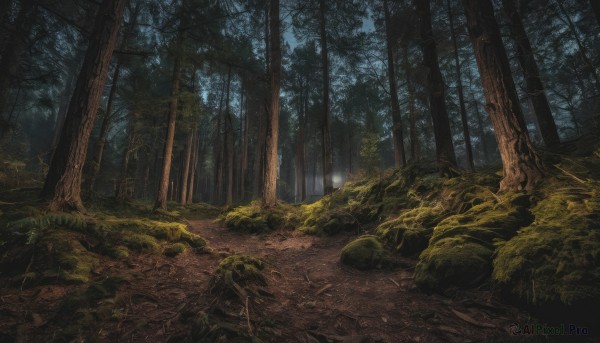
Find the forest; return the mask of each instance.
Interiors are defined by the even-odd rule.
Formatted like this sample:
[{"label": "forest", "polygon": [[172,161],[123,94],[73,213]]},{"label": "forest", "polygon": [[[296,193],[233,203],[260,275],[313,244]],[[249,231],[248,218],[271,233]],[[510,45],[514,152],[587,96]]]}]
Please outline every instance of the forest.
[{"label": "forest", "polygon": [[597,342],[600,338],[600,37],[600,0],[219,0],[0,0],[0,342],[435,342]]}]

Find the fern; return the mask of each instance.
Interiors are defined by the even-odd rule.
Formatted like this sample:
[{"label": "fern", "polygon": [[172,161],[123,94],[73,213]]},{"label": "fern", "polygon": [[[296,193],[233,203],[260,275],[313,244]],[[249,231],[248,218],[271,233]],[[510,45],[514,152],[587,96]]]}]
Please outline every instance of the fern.
[{"label": "fern", "polygon": [[27,243],[30,244],[36,241],[42,231],[55,228],[64,228],[77,231],[84,231],[87,227],[87,222],[80,216],[67,213],[44,213],[35,216],[31,216],[16,220],[8,223],[7,227],[11,230],[13,234],[27,236]]}]

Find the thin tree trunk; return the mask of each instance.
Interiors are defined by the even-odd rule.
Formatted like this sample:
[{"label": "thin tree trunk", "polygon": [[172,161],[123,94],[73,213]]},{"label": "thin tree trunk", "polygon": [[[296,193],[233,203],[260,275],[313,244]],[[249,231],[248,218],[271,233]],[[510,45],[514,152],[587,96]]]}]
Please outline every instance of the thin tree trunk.
[{"label": "thin tree trunk", "polygon": [[43,197],[52,199],[49,204],[49,208],[54,211],[58,211],[73,208],[81,211],[85,210],[81,197],[81,189],[82,171],[87,151],[89,140],[102,94],[122,18],[126,0],[104,0],[99,9],[95,22],[81,72],[69,108],[58,146],[51,163],[42,193]]},{"label": "thin tree trunk", "polygon": [[48,156],[48,163],[52,160],[55,150],[60,138],[61,133],[67,113],[70,100],[72,95],[74,91],[75,83],[78,76],[79,68],[74,68],[69,71],[70,73],[65,86],[61,95],[61,103],[58,111],[57,116],[53,130],[53,136],[50,150]]},{"label": "thin tree trunk", "polygon": [[235,157],[234,155],[235,141],[230,103],[231,70],[231,66],[229,66],[228,73],[226,97],[225,110],[225,137],[227,165],[227,170],[226,205],[231,205],[233,202],[234,176],[234,163]]},{"label": "thin tree trunk", "polygon": [[248,134],[249,126],[247,106],[247,98],[244,98],[244,94],[246,82],[243,79],[241,90],[241,98],[240,102],[241,106],[241,110],[240,117],[243,125],[242,128],[241,160],[240,167],[240,172],[239,197],[242,202],[246,199],[246,180],[248,169],[248,146],[249,132]]},{"label": "thin tree trunk", "polygon": [[456,161],[452,139],[452,135],[445,102],[445,87],[439,67],[436,44],[431,24],[431,16],[429,0],[415,0],[417,10],[420,20],[420,28],[423,48],[424,64],[429,68],[428,77],[428,87],[430,108],[434,130],[436,146],[437,163],[441,175],[446,176],[451,176],[455,174],[456,165]]},{"label": "thin tree trunk", "polygon": [[112,109],[116,93],[118,86],[118,82],[120,74],[121,63],[117,61],[109,94],[105,113],[102,122],[98,139],[96,143],[94,157],[92,163],[92,169],[88,189],[88,196],[89,198],[93,197],[95,184],[100,171],[102,161],[105,147],[107,142],[107,138],[113,116],[113,112]]},{"label": "thin tree trunk", "polygon": [[179,97],[181,71],[183,48],[183,32],[179,32],[177,39],[174,64],[171,82],[171,98],[169,104],[169,110],[167,122],[167,130],[163,153],[163,160],[161,176],[159,181],[156,201],[153,207],[155,211],[159,209],[163,210],[167,210],[167,198],[168,194],[174,141],[176,124],[177,112]]},{"label": "thin tree trunk", "polygon": [[194,130],[190,130],[187,135],[186,140],[184,152],[184,156],[181,177],[180,197],[179,198],[180,203],[184,205],[187,203],[188,195],[188,187],[189,177],[192,159],[193,141],[194,134]]},{"label": "thin tree trunk", "polygon": [[409,116],[410,124],[410,144],[411,160],[414,161],[418,158],[419,143],[418,142],[418,135],[416,123],[415,92],[414,87],[412,80],[410,67],[408,53],[408,46],[406,45],[402,47],[403,53],[403,63],[402,63],[406,77],[408,97]]},{"label": "thin tree trunk", "polygon": [[325,0],[319,0],[319,17],[321,50],[323,87],[322,104],[323,108],[321,128],[322,137],[323,165],[323,190],[324,194],[329,194],[333,192],[332,173],[333,166],[332,157],[332,151],[330,127],[329,102],[329,66],[327,40],[326,25],[326,13]]},{"label": "thin tree trunk", "polygon": [[265,164],[264,179],[262,193],[262,206],[267,208],[277,206],[277,191],[278,157],[278,143],[280,88],[281,78],[281,55],[279,5],[279,0],[270,0],[270,49],[271,47],[270,57],[271,61],[270,66],[270,101],[269,114],[267,118],[267,126],[265,150]]},{"label": "thin tree trunk", "polygon": [[474,166],[472,146],[470,134],[469,130],[468,117],[465,104],[460,63],[458,48],[454,27],[452,9],[450,0],[447,0],[447,4],[449,17],[449,23],[450,25],[452,44],[453,42],[455,65],[458,89],[458,93],[462,126],[466,152],[467,161],[467,165],[470,171],[474,171]]},{"label": "thin tree trunk", "polygon": [[135,128],[138,117],[138,112],[131,112],[129,115],[128,130],[128,134],[127,145],[124,150],[123,153],[121,168],[119,179],[117,186],[115,197],[118,203],[123,204],[128,196],[128,177],[129,163],[131,155],[134,152],[137,136]]},{"label": "thin tree trunk", "polygon": [[386,41],[388,64],[387,68],[392,115],[393,128],[392,133],[394,144],[394,149],[395,167],[398,168],[406,166],[406,159],[404,149],[404,141],[402,128],[400,107],[398,97],[395,68],[394,43],[391,27],[390,16],[388,5],[388,0],[383,0],[384,10],[386,37]]},{"label": "thin tree trunk", "polygon": [[214,172],[215,176],[215,180],[213,198],[213,202],[220,204],[222,200],[223,170],[223,145],[221,139],[223,139],[223,127],[222,129],[223,122],[222,118],[223,104],[225,93],[225,81],[222,76],[222,85],[219,102],[219,106],[217,116],[217,127],[215,133],[216,135],[215,140],[215,144],[216,152],[214,153],[215,161],[215,168]]},{"label": "thin tree trunk", "polygon": [[517,9],[517,5],[514,0],[503,0],[503,4],[504,10],[509,20],[512,36],[516,43],[517,51],[517,56],[524,73],[526,88],[527,93],[531,102],[540,130],[540,132],[546,146],[551,147],[557,146],[560,142],[560,140],[557,129],[541,80],[538,67],[534,57],[534,54],[528,38],[520,15]]},{"label": "thin tree trunk", "polygon": [[296,176],[297,180],[296,185],[300,200],[303,203],[306,199],[306,170],[305,163],[306,157],[305,128],[306,124],[305,101],[306,96],[303,89],[304,85],[301,85],[301,91],[299,109],[299,125],[296,146],[297,144],[296,161]]},{"label": "thin tree trunk", "polygon": [[495,19],[491,0],[463,0],[469,33],[474,49],[475,55],[480,73],[487,103],[486,108],[489,114],[495,131],[499,149],[503,164],[504,177],[500,183],[500,191],[523,190],[531,190],[543,178],[543,174],[541,162],[529,138],[511,72],[507,55],[500,36],[500,31]]}]

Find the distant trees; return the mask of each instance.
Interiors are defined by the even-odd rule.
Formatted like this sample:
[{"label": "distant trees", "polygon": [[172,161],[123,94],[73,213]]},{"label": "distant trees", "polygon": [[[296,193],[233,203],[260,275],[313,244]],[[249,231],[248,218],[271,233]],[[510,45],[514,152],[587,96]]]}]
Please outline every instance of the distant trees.
[{"label": "distant trees", "polygon": [[436,48],[436,44],[431,25],[431,14],[429,0],[415,0],[415,5],[420,19],[421,41],[423,52],[424,63],[428,70],[427,76],[428,80],[427,86],[428,90],[430,110],[433,122],[437,161],[439,170],[442,175],[450,176],[454,174],[457,167],[448,115],[445,103],[445,87],[439,67],[438,57]]},{"label": "distant trees", "polygon": [[397,86],[396,82],[395,61],[394,51],[397,51],[392,33],[390,11],[388,7],[388,0],[383,0],[386,35],[387,65],[389,89],[393,124],[392,132],[394,144],[394,152],[395,166],[398,168],[406,166],[406,160],[404,148],[404,142],[400,109],[398,98]]},{"label": "distant trees", "polygon": [[532,104],[539,126],[541,135],[545,143],[549,147],[556,147],[560,142],[557,129],[551,111],[540,76],[539,69],[535,60],[534,53],[528,38],[520,15],[515,0],[503,0],[503,7],[510,24],[512,36],[516,43],[518,59],[524,74],[526,90]]},{"label": "distant trees", "polygon": [[[0,155],[24,156],[29,170],[47,174],[42,195],[57,209],[83,209],[80,192],[82,180],[88,194],[113,195],[121,203],[134,196],[152,200],[158,210],[166,208],[168,202],[210,201],[227,206],[260,198],[268,208],[280,200],[310,201],[334,190],[347,179],[393,166],[434,161],[441,173],[451,177],[459,166],[470,169],[503,160],[505,175],[501,189],[531,189],[544,172],[534,147],[542,138],[547,150],[555,150],[564,141],[596,130],[600,87],[600,27],[595,16],[596,2],[533,1],[446,1],[441,8],[430,1],[336,1],[314,0],[304,2],[175,0],[172,4],[156,0],[134,0],[125,5],[123,30],[113,47],[108,48],[114,13],[108,15],[102,35],[94,28],[101,1],[70,2],[13,0],[0,2]],[[490,21],[496,17],[508,25],[500,27]],[[274,18],[277,2],[280,20]],[[465,36],[466,18],[470,32]]]}]

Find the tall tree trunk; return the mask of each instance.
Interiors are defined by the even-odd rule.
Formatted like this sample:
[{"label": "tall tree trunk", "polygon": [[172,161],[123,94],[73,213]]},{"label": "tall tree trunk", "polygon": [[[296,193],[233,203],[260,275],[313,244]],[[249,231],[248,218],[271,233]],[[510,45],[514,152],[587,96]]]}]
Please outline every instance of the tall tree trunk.
[{"label": "tall tree trunk", "polygon": [[123,204],[128,196],[128,190],[129,186],[128,182],[129,168],[129,164],[132,152],[134,152],[137,138],[137,135],[135,127],[139,116],[137,112],[133,111],[134,112],[130,112],[128,120],[128,133],[127,144],[123,151],[121,169],[115,195],[117,202]]},{"label": "tall tree trunk", "polygon": [[388,6],[388,0],[383,0],[384,10],[386,37],[386,41],[388,64],[388,78],[392,115],[393,127],[392,132],[394,144],[394,149],[395,167],[398,168],[406,166],[406,159],[404,149],[404,141],[402,128],[400,107],[398,97],[395,68],[394,45],[394,40],[392,35],[390,14]]},{"label": "tall tree trunk", "polygon": [[[10,123],[7,114],[11,88],[18,84],[22,73],[21,69],[23,62],[23,56],[26,52],[33,23],[33,18],[36,7],[36,0],[23,0],[14,25],[14,32],[10,32],[0,58],[0,124],[0,138],[2,138],[7,131]],[[6,121],[6,123],[1,122]]]},{"label": "tall tree trunk", "polygon": [[173,70],[171,82],[171,96],[169,104],[169,110],[167,122],[167,130],[163,153],[163,159],[161,176],[159,182],[157,196],[154,206],[155,211],[159,209],[163,210],[167,210],[167,199],[169,188],[169,183],[173,150],[179,95],[180,88],[181,68],[183,56],[183,32],[179,32],[177,39]]},{"label": "tall tree trunk", "polygon": [[81,64],[77,63],[77,67],[69,70],[68,78],[65,87],[62,92],[61,97],[61,101],[54,126],[53,131],[53,136],[48,157],[48,163],[52,160],[56,147],[58,144],[64,124],[67,113],[70,100],[72,95],[74,91],[75,83],[77,79],[80,65]]},{"label": "tall tree trunk", "polygon": [[323,188],[324,194],[329,194],[333,192],[332,171],[333,167],[331,138],[330,127],[329,100],[329,67],[327,41],[326,24],[326,9],[325,0],[319,0],[319,15],[320,35],[322,70],[322,76],[323,80],[322,84],[323,88],[322,104],[323,108],[321,128],[322,136],[323,166]]},{"label": "tall tree trunk", "polygon": [[179,199],[180,203],[184,205],[187,203],[188,195],[188,187],[189,177],[192,160],[192,155],[194,139],[194,130],[190,130],[187,135],[186,140],[183,159],[183,163],[181,177],[180,197]]},{"label": "tall tree trunk", "polygon": [[514,0],[503,0],[503,7],[509,21],[512,36],[516,43],[517,51],[517,56],[524,73],[526,90],[531,102],[540,130],[540,132],[546,146],[550,147],[554,147],[558,145],[560,141],[556,126],[541,80],[538,67],[534,57],[534,54],[528,38],[520,15]]},{"label": "tall tree trunk", "polygon": [[416,122],[415,94],[414,86],[412,80],[410,67],[408,53],[408,45],[406,44],[402,47],[403,53],[403,63],[402,63],[406,77],[408,97],[409,116],[410,126],[410,144],[411,160],[414,161],[418,158],[418,152],[419,148],[417,127]]},{"label": "tall tree trunk", "polygon": [[470,134],[469,130],[468,117],[465,104],[460,63],[458,51],[458,46],[454,27],[452,9],[450,0],[447,0],[447,4],[451,34],[454,51],[455,66],[457,81],[459,102],[463,135],[464,137],[468,169],[472,171],[474,170],[474,166],[472,146]]},{"label": "tall tree trunk", "polygon": [[440,173],[445,176],[450,176],[455,175],[456,161],[452,139],[452,135],[445,102],[445,87],[439,67],[436,45],[431,24],[431,16],[429,0],[415,0],[417,10],[420,20],[420,29],[423,48],[424,64],[429,68],[428,77],[429,99],[436,144],[436,148],[437,162]]},{"label": "tall tree trunk", "polygon": [[277,205],[277,194],[276,192],[278,168],[279,164],[278,157],[278,144],[280,89],[281,77],[281,55],[279,5],[279,0],[270,0],[270,66],[270,94],[269,99],[270,101],[269,114],[267,118],[267,126],[265,150],[265,160],[264,179],[262,193],[262,206],[266,208],[272,207]]},{"label": "tall tree trunk", "polygon": [[299,125],[296,146],[297,149],[296,154],[296,178],[297,180],[296,185],[300,200],[303,203],[306,199],[306,169],[305,165],[306,155],[306,136],[305,132],[306,124],[305,104],[307,96],[303,89],[304,85],[301,85],[301,92],[299,108]]},{"label": "tall tree trunk", "polygon": [[514,84],[507,55],[500,36],[500,31],[495,19],[491,0],[463,0],[469,33],[473,46],[487,103],[486,108],[489,114],[494,128],[503,165],[504,176],[500,184],[500,191],[523,190],[531,190],[543,177],[542,164],[529,138],[518,99],[518,95]]},{"label": "tall tree trunk", "polygon": [[94,157],[92,163],[92,167],[90,179],[88,187],[88,197],[93,197],[96,181],[99,174],[105,147],[107,142],[107,138],[113,116],[113,111],[112,109],[116,94],[120,72],[121,64],[118,60],[117,62],[113,76],[111,88],[107,102],[106,110],[102,122],[98,139],[96,143]]},{"label": "tall tree trunk", "polygon": [[42,197],[51,198],[49,208],[54,211],[58,211],[73,208],[81,211],[85,211],[81,197],[81,189],[82,171],[86,156],[89,140],[102,94],[122,18],[126,0],[104,0],[98,11],[81,72],[69,108],[58,146],[51,163],[42,193]]},{"label": "tall tree trunk", "polygon": [[239,200],[244,201],[246,198],[246,180],[248,169],[248,146],[249,132],[248,134],[249,126],[247,104],[248,100],[244,96],[246,82],[243,78],[241,89],[241,98],[240,102],[241,106],[241,111],[240,116],[242,124],[242,133],[241,154],[240,171],[239,194]]},{"label": "tall tree trunk", "polygon": [[189,175],[188,182],[188,188],[187,195],[186,204],[192,204],[194,196],[197,175],[198,171],[198,167],[200,143],[198,125],[197,123],[194,128],[194,134],[192,144],[192,157]]},{"label": "tall tree trunk", "polygon": [[223,105],[226,87],[224,77],[222,77],[222,84],[217,115],[217,127],[215,131],[215,148],[214,156],[215,160],[214,169],[214,174],[215,180],[213,196],[213,202],[220,204],[222,200],[223,178],[223,165],[224,155],[223,151],[224,145],[222,140],[224,136],[223,133]]},{"label": "tall tree trunk", "polygon": [[234,171],[235,167],[234,165],[235,155],[234,157],[235,140],[233,126],[232,115],[230,105],[231,68],[229,65],[228,73],[226,97],[225,112],[225,143],[226,147],[227,169],[226,201],[226,205],[231,205],[233,202],[234,178]]},{"label": "tall tree trunk", "polygon": [[[94,156],[92,164],[92,171],[88,187],[88,197],[93,197],[96,181],[100,171],[105,148],[107,142],[107,138],[111,123],[114,117],[113,108],[114,101],[117,93],[119,79],[122,62],[118,57],[117,60],[113,76],[105,113],[101,126],[99,137],[96,143]],[[128,43],[131,38],[137,23],[140,7],[139,3],[137,3],[135,8],[130,11],[130,22],[126,28],[120,48],[124,50],[128,47]]]}]

